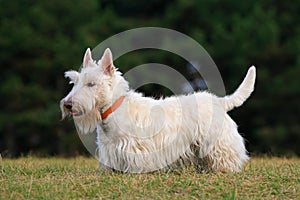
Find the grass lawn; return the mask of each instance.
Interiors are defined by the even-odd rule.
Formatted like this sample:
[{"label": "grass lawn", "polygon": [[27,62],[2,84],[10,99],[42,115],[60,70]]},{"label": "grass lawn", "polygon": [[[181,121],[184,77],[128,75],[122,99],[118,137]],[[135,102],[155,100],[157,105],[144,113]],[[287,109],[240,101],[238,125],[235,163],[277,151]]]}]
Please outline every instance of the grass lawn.
[{"label": "grass lawn", "polygon": [[199,173],[191,167],[185,169],[166,172],[157,172],[146,174],[128,174],[103,172],[99,171],[97,161],[93,158],[76,157],[71,159],[57,158],[45,158],[27,157],[13,160],[7,159],[0,160],[0,199],[83,199],[244,199],[300,199],[300,158],[253,158],[247,163],[243,172],[234,174],[213,173],[205,174]]}]

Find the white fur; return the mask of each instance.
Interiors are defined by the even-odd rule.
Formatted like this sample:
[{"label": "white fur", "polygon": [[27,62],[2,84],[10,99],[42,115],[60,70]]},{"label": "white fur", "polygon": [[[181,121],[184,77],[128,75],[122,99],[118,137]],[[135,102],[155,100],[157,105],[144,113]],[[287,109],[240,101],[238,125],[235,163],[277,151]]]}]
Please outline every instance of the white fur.
[{"label": "white fur", "polygon": [[[62,104],[66,101],[73,101],[72,112],[82,114],[73,117],[79,131],[84,134],[97,130],[98,137],[97,141],[100,166],[104,168],[111,168],[126,172],[148,172],[167,167],[177,162],[192,163],[201,169],[216,171],[231,172],[240,171],[243,165],[248,159],[243,139],[237,130],[237,126],[226,112],[242,104],[250,95],[254,88],[255,76],[255,66],[250,68],[244,80],[234,94],[224,97],[219,97],[207,92],[199,92],[185,96],[175,96],[158,100],[143,96],[129,89],[128,83],[114,67],[107,67],[108,63],[112,63],[112,56],[110,50],[106,50],[101,60],[97,63],[92,59],[88,48],[84,58],[85,65],[79,73],[74,71],[67,72],[66,76],[70,78],[74,86],[72,90],[61,102],[61,108],[64,118],[68,113]],[[101,114],[122,95],[126,96],[121,106],[105,119],[101,120]],[[92,83],[96,85],[90,88],[88,83]],[[105,66],[101,65],[106,62]]]}]

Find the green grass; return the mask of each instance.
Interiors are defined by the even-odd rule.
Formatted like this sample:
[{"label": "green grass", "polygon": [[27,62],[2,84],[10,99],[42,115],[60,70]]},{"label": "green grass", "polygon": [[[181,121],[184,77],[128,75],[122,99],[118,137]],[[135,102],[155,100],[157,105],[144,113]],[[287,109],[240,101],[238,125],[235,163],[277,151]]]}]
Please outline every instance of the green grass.
[{"label": "green grass", "polygon": [[203,174],[199,173],[191,167],[185,169],[166,172],[157,172],[146,174],[129,174],[102,172],[99,171],[97,161],[93,158],[87,158],[79,157],[70,159],[56,158],[45,158],[27,157],[13,160],[7,159],[0,160],[0,199],[92,199],[198,199],[300,199],[300,158],[252,158],[246,165],[242,173],[230,173],[226,174],[220,173],[215,173]]}]

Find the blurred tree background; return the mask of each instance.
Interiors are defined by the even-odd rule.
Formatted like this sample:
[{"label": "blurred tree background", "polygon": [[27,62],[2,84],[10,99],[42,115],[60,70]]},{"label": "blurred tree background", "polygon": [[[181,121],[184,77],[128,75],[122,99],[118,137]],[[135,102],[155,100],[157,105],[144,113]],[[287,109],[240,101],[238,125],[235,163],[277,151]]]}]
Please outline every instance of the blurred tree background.
[{"label": "blurred tree background", "polygon": [[[1,68],[0,101],[0,152],[2,156],[13,157],[27,154],[72,156],[87,153],[76,133],[72,120],[60,120],[59,100],[67,94],[71,87],[63,76],[64,71],[71,69],[78,69],[81,64],[84,52],[87,47],[93,47],[114,34],[133,28],[149,26],[164,27],[179,31],[193,38],[205,48],[214,60],[222,75],[227,93],[231,93],[236,89],[249,66],[253,64],[257,67],[257,80],[256,89],[250,100],[243,106],[231,112],[246,140],[247,149],[253,154],[290,155],[300,155],[300,126],[299,122],[300,74],[300,1],[250,0],[241,1],[233,0],[212,0],[208,1],[184,0],[152,0],[146,1],[122,0],[55,0],[49,1],[19,0],[12,1],[0,0],[0,64]],[[121,57],[116,62],[123,74],[132,67],[149,62],[156,62],[168,65],[187,75],[182,66],[183,62],[175,55],[152,50],[145,52],[134,52]],[[140,89],[148,95],[168,95],[168,91],[155,85],[149,85]]]}]

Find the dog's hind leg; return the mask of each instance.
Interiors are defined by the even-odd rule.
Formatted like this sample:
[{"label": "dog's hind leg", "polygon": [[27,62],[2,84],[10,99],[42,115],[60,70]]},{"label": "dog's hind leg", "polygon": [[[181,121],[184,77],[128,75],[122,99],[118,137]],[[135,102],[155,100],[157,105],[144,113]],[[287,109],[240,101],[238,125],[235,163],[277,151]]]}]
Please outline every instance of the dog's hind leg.
[{"label": "dog's hind leg", "polygon": [[244,144],[244,140],[237,130],[236,124],[229,118],[226,118],[230,120],[224,123],[227,123],[222,133],[220,138],[218,138],[214,146],[208,155],[209,163],[210,166],[213,171],[230,172],[239,172],[244,164],[249,158]]}]

